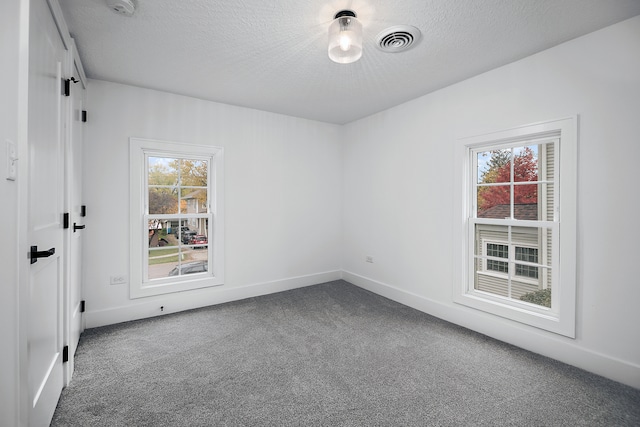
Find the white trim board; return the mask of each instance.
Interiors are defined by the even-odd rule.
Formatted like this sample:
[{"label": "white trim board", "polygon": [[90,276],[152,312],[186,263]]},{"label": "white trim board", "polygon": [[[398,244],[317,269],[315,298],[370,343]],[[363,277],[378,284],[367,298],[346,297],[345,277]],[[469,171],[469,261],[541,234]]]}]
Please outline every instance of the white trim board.
[{"label": "white trim board", "polygon": [[[86,328],[92,328],[163,315],[260,296],[328,282],[341,279],[341,270],[335,270],[326,272],[288,278],[236,287],[230,287],[220,286],[139,299],[134,301],[140,302],[132,305],[117,307],[102,310],[90,311],[90,301],[87,302],[87,310],[84,314],[86,321]],[[161,312],[160,306],[165,307]]]},{"label": "white trim board", "polygon": [[347,271],[342,271],[343,280],[374,293],[433,316],[499,340],[605,377],[632,387],[640,389],[640,366],[635,364],[580,347],[567,339],[509,320],[495,317],[483,312],[454,304],[450,306],[372,279]]}]

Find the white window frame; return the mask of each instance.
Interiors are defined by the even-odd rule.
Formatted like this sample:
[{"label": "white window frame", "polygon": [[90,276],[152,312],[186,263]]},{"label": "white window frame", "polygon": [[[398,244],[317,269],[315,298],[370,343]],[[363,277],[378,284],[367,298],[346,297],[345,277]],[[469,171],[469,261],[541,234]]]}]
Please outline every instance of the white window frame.
[{"label": "white window frame", "polygon": [[[453,300],[457,303],[575,339],[576,272],[577,154],[577,116],[569,118],[538,123],[486,134],[458,139],[455,146],[456,166],[454,177],[454,188],[461,192],[459,197],[454,197],[456,218],[454,225],[454,285]],[[527,145],[527,141],[551,138],[559,140],[555,144],[555,182],[554,219],[547,221],[534,221],[510,219],[500,220],[476,218],[475,197],[472,180],[478,181],[471,152],[480,148],[489,150],[518,144]],[[503,225],[518,227],[547,227],[552,229],[553,258],[552,263],[552,308],[547,308],[526,302],[503,297],[474,289],[475,259],[474,255],[475,233],[474,226],[479,223]]]},{"label": "white window frame", "polygon": [[[131,252],[130,285],[130,295],[132,299],[222,285],[224,284],[224,169],[224,150],[220,147],[145,139],[131,137],[130,142],[130,248]],[[208,242],[208,272],[190,275],[178,276],[149,280],[147,276],[148,256],[148,215],[147,189],[148,169],[147,160],[149,156],[158,157],[202,159],[209,161],[208,186],[208,212],[207,216],[209,225]],[[166,217],[176,217],[170,214]]]}]

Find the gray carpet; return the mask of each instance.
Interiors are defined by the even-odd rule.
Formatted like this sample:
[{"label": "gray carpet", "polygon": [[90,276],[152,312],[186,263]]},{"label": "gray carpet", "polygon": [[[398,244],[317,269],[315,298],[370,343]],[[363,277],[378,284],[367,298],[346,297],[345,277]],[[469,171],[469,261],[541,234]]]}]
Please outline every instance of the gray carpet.
[{"label": "gray carpet", "polygon": [[342,281],[319,285],[161,317],[87,330],[82,336],[76,356],[76,371],[70,386],[64,389],[52,422],[52,426],[471,426],[640,426],[640,391],[461,328],[368,292]]}]

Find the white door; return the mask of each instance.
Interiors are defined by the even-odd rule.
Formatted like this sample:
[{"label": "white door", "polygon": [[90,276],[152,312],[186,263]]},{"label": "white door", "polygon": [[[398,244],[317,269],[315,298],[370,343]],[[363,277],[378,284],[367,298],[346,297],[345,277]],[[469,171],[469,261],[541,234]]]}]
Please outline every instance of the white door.
[{"label": "white door", "polygon": [[62,340],[63,266],[63,213],[64,191],[62,128],[63,113],[61,92],[62,88],[62,66],[65,56],[65,50],[45,0],[31,0],[29,35],[28,157],[28,203],[27,216],[29,244],[37,247],[37,251],[51,256],[36,258],[32,255],[29,273],[28,332],[28,374],[29,426],[48,426],[56,406],[63,384]]},{"label": "white door", "polygon": [[69,385],[74,369],[74,356],[83,327],[81,309],[82,257],[82,248],[84,219],[82,208],[82,158],[83,136],[83,114],[85,95],[85,89],[84,82],[79,71],[79,61],[76,50],[72,48],[71,61],[72,77],[76,84],[70,84],[69,128],[67,142],[65,177],[67,197],[66,208],[69,215],[69,228],[66,235],[67,249],[67,274],[68,285],[65,301],[65,342],[68,346],[68,362],[65,366],[65,385]]}]

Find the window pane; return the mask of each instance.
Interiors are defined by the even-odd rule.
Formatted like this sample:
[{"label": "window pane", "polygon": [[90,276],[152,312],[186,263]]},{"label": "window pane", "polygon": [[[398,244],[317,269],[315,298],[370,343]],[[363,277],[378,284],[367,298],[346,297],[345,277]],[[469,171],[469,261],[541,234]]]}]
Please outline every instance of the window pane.
[{"label": "window pane", "polygon": [[[538,263],[538,248],[515,247],[515,261],[523,261],[533,263]],[[527,278],[538,279],[539,277],[539,271],[537,266],[525,265],[526,264],[515,263],[515,275],[518,276]]]},{"label": "window pane", "polygon": [[181,188],[181,212],[190,214],[197,213],[206,213],[208,204],[207,201],[207,188],[199,188],[195,189],[189,188]]},{"label": "window pane", "polygon": [[208,270],[208,262],[205,260],[197,260],[199,261],[188,262],[175,267],[169,274],[171,276],[181,276],[200,273],[206,273]]},{"label": "window pane", "polygon": [[523,185],[514,185],[514,218],[522,220],[539,220],[538,209],[538,184],[523,184]]},{"label": "window pane", "polygon": [[149,240],[148,242],[149,248],[153,248],[175,246],[179,246],[179,241],[172,232],[173,230],[171,226],[172,221],[168,220],[148,220]]},{"label": "window pane", "polygon": [[183,257],[179,247],[170,247],[161,249],[149,250],[148,263],[148,278],[151,280],[170,276],[169,275],[170,271],[176,267],[179,263],[180,258]]},{"label": "window pane", "polygon": [[524,265],[516,263],[515,266],[515,275],[518,276],[527,278],[538,279],[538,267]]},{"label": "window pane", "polygon": [[[521,301],[525,301],[531,303],[544,307],[551,308],[552,296],[552,291],[550,285],[549,287],[536,289],[521,295],[517,298]],[[548,274],[548,269],[540,267],[540,277]]]},{"label": "window pane", "polygon": [[176,167],[177,167],[177,160],[172,158],[152,157],[148,157],[148,185],[169,185],[171,186],[176,185],[178,175]]},{"label": "window pane", "polygon": [[514,148],[514,182],[533,181],[538,181],[538,145],[532,145],[530,146],[518,147]]},{"label": "window pane", "polygon": [[201,249],[205,249],[207,248],[208,240],[207,236],[203,235],[195,235],[190,238],[188,245],[194,249],[196,250]]},{"label": "window pane", "polygon": [[537,263],[538,261],[538,249],[534,248],[515,247],[515,259],[518,261],[524,261],[528,262]]},{"label": "window pane", "polygon": [[504,273],[508,273],[508,263],[506,262],[491,260],[487,260],[487,271],[492,271]]},{"label": "window pane", "polygon": [[510,182],[510,165],[511,149],[504,149],[502,150],[497,150],[478,152],[477,155],[477,183],[498,183],[502,182],[506,183]]},{"label": "window pane", "polygon": [[555,189],[554,184],[551,183],[547,184],[539,184],[539,193],[540,213],[541,217],[539,219],[543,221],[554,221],[554,197]]},{"label": "window pane", "polygon": [[161,188],[151,187],[148,191],[149,214],[178,214],[178,197],[176,192],[169,188]]},{"label": "window pane", "polygon": [[477,218],[496,218],[500,219],[511,218],[510,208],[511,198],[509,185],[500,185],[496,186],[478,186],[477,193]]},{"label": "window pane", "polygon": [[[476,268],[475,270],[474,289],[476,290],[485,292],[504,297],[508,297],[509,289],[508,279],[505,272],[505,278],[498,277],[494,274],[490,275],[481,273],[484,271],[483,264],[485,260],[478,258],[475,263]],[[495,261],[496,265],[503,262]]]},{"label": "window pane", "polygon": [[189,274],[203,273],[208,271],[208,258],[207,246],[201,246],[205,250],[186,247],[173,247],[158,249],[149,249],[148,276],[150,280],[174,276],[181,276]]},{"label": "window pane", "polygon": [[181,159],[180,164],[180,169],[181,175],[180,184],[181,186],[200,187],[207,187],[208,167],[208,161],[204,160],[188,159]]},{"label": "window pane", "polygon": [[[496,257],[508,259],[509,255],[509,249],[508,245],[497,244],[493,243],[487,243],[486,255],[490,257]],[[504,273],[508,273],[508,262],[500,261],[499,260],[487,259],[486,264],[486,270],[489,271]]]},{"label": "window pane", "polygon": [[487,246],[487,256],[506,258],[508,258],[508,246],[506,245],[497,244],[493,243],[488,243]]}]

